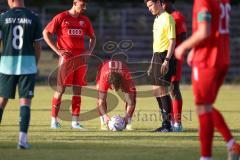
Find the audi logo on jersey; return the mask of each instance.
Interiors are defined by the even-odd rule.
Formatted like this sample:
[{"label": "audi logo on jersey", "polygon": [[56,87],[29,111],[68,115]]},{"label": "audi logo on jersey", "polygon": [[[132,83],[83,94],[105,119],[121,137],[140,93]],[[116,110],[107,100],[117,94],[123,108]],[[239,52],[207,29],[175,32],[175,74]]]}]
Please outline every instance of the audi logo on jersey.
[{"label": "audi logo on jersey", "polygon": [[68,29],[68,35],[73,36],[83,36],[83,32],[82,29]]}]

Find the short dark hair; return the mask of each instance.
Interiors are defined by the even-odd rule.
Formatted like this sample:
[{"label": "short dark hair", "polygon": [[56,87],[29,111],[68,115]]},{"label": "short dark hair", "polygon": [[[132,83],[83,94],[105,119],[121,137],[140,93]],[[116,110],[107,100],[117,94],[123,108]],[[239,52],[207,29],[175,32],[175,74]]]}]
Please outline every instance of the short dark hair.
[{"label": "short dark hair", "polygon": [[161,1],[163,0],[144,0],[145,4],[146,3],[149,1],[151,1],[155,3],[158,1],[162,2]]},{"label": "short dark hair", "polygon": [[175,0],[161,0],[162,2],[160,3],[169,2],[174,4],[175,2]]},{"label": "short dark hair", "polygon": [[122,86],[122,75],[120,73],[116,72],[111,72],[109,76],[108,83],[113,85],[116,91],[118,91]]}]

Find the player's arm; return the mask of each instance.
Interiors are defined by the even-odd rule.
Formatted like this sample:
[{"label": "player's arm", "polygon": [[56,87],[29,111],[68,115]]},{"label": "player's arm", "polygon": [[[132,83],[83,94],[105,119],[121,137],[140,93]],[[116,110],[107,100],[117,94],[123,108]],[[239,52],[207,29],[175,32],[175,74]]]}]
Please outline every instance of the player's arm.
[{"label": "player's arm", "polygon": [[176,39],[169,39],[169,45],[167,54],[166,58],[170,58],[169,59],[172,57],[175,47],[176,43]]},{"label": "player's arm", "polygon": [[52,50],[57,54],[60,54],[58,53],[59,51],[53,40],[53,35],[45,29],[43,31],[43,37],[45,41]]},{"label": "player's arm", "polygon": [[107,125],[110,119],[109,115],[107,113],[107,105],[106,103],[107,93],[105,92],[98,91],[98,102],[97,104],[99,113],[104,119],[104,121]]},{"label": "player's arm", "polygon": [[60,56],[68,56],[72,53],[71,52],[66,50],[62,50],[58,49],[58,48],[53,40],[53,34],[52,34],[45,29],[43,31],[43,37],[45,41],[48,45],[54,52]]},{"label": "player's arm", "polygon": [[176,43],[176,39],[174,38],[170,39],[169,40],[169,45],[167,55],[163,64],[162,63],[161,72],[162,74],[166,74],[168,72],[169,68],[169,62],[174,52],[175,47]]},{"label": "player's arm", "polygon": [[136,93],[134,92],[131,93],[125,93],[126,100],[127,110],[125,116],[125,120],[126,124],[128,123],[128,119],[131,118],[133,117],[131,117],[135,109],[136,103]]},{"label": "player's arm", "polygon": [[175,20],[174,22],[173,18],[169,18],[169,19],[168,23],[166,27],[168,28],[168,36],[169,44],[166,57],[165,60],[162,65],[161,70],[161,74],[166,74],[168,72],[169,68],[169,61],[171,58],[174,52],[176,43],[176,35]]},{"label": "player's arm", "polygon": [[91,55],[95,47],[96,43],[96,37],[94,33],[90,38],[89,43],[89,45],[88,54]]},{"label": "player's arm", "polygon": [[35,43],[34,41],[33,47],[34,45],[36,59],[36,63],[38,64],[41,54],[41,42],[37,41]]},{"label": "player's arm", "polygon": [[178,46],[175,51],[175,55],[177,59],[182,59],[182,58],[188,49],[190,49],[194,47],[205,40],[205,39],[209,37],[211,32],[210,30],[211,14],[207,11],[203,11],[199,13],[198,14],[198,27],[197,31],[193,33],[190,37]]}]

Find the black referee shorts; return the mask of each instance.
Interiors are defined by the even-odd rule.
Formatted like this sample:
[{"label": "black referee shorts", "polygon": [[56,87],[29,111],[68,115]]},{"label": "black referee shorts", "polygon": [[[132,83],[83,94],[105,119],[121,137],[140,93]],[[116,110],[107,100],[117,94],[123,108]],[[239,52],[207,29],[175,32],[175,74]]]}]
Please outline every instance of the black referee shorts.
[{"label": "black referee shorts", "polygon": [[163,52],[157,52],[153,54],[153,60],[150,67],[150,76],[149,74],[150,80],[152,85],[165,86],[169,86],[171,82],[171,77],[175,74],[176,70],[176,59],[172,56],[169,62],[169,68],[168,72],[164,75],[162,75],[160,71],[161,69],[161,67],[167,55],[167,51]]}]

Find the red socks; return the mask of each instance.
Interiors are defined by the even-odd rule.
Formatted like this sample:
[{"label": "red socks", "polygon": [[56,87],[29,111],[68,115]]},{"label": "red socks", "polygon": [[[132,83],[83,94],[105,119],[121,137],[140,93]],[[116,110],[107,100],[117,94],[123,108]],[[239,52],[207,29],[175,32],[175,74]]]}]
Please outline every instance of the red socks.
[{"label": "red socks", "polygon": [[214,133],[214,124],[213,119],[212,112],[208,112],[201,115],[199,115],[199,125],[200,123],[199,136],[201,149],[201,153],[202,157],[211,157],[212,153],[212,145]]},{"label": "red socks", "polygon": [[173,118],[174,122],[179,123],[181,123],[182,109],[182,100],[180,99],[175,99],[173,100],[172,101],[172,108],[173,106],[172,110],[173,114]]},{"label": "red socks", "polygon": [[80,112],[81,101],[81,97],[79,96],[73,96],[72,99],[72,115],[75,116],[79,116]]},{"label": "red socks", "polygon": [[52,103],[52,117],[57,117],[58,115],[58,113],[60,109],[61,102],[61,98],[59,99],[58,99],[54,97],[53,96]]},{"label": "red socks", "polygon": [[212,144],[214,133],[214,128],[216,128],[218,132],[220,132],[224,139],[226,143],[227,143],[234,138],[233,137],[230,130],[225,122],[223,117],[219,111],[214,108],[212,108],[212,112],[206,113],[199,116],[199,122],[200,126],[199,135],[201,146],[201,153],[202,157],[211,157],[212,151]]},{"label": "red socks", "polygon": [[213,108],[212,111],[213,119],[214,123],[214,127],[216,128],[218,132],[220,132],[226,143],[228,143],[232,138],[233,140],[233,137],[230,130],[227,125],[225,121],[224,120],[223,116],[221,114],[217,109]]}]

